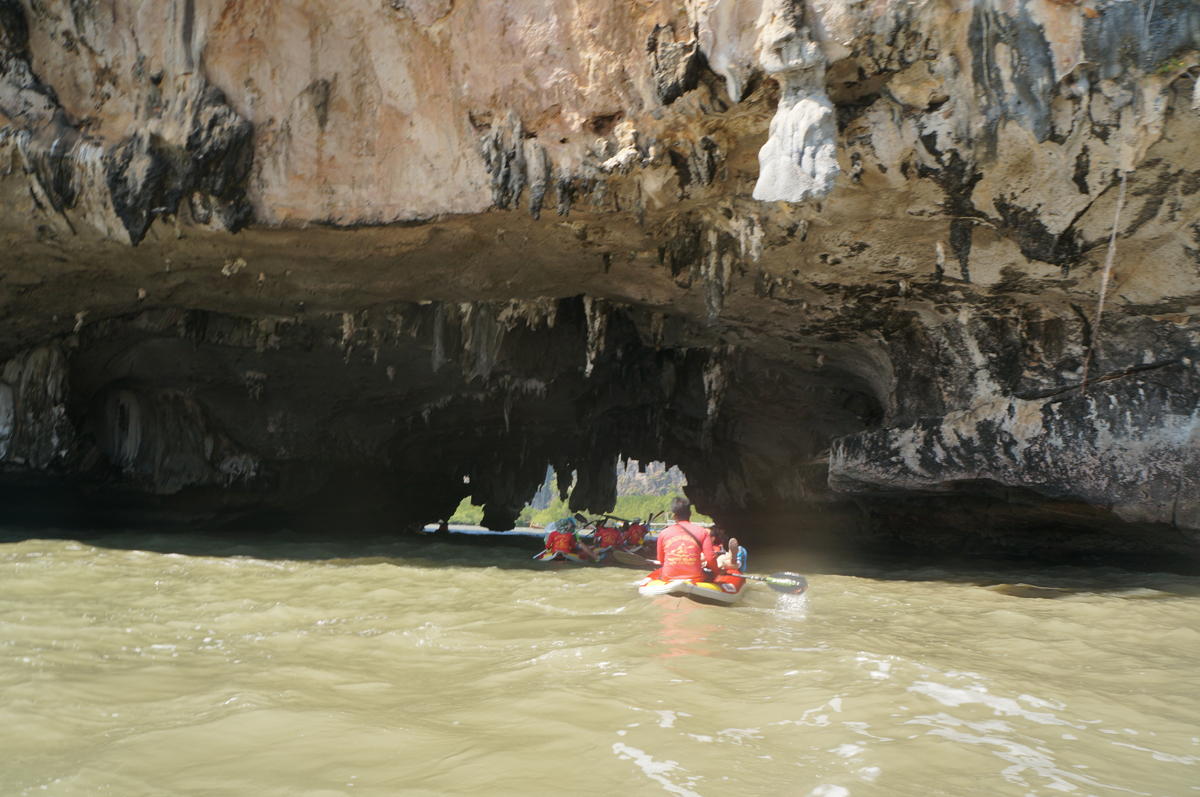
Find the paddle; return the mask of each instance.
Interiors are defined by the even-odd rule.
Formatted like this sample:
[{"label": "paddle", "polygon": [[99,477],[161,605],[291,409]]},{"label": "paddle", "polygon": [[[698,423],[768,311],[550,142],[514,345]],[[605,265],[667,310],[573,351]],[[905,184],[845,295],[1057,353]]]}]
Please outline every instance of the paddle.
[{"label": "paddle", "polygon": [[616,550],[613,554],[617,561],[623,564],[634,566],[654,568],[660,566],[658,562],[628,551],[622,550]]},{"label": "paddle", "polygon": [[[625,523],[632,523],[633,521],[629,519],[607,514],[599,516],[595,519],[590,521],[580,513],[575,513],[574,517],[581,526],[586,526],[594,524],[598,520],[602,520],[606,519],[619,521]],[[648,526],[658,516],[664,514],[665,510],[653,514],[641,525]]]},{"label": "paddle", "polygon": [[[773,590],[787,594],[802,594],[806,591],[808,586],[805,577],[799,574],[790,572],[778,572],[768,576],[757,576],[738,573],[737,577],[764,582]],[[649,559],[627,551],[615,550],[613,555],[620,563],[637,566],[649,566],[658,567],[662,564],[656,560]]]}]

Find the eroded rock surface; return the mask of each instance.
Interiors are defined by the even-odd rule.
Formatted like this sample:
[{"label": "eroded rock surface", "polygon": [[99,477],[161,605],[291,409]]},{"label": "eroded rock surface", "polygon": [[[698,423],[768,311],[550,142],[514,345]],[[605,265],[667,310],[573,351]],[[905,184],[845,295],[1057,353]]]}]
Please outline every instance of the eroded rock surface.
[{"label": "eroded rock surface", "polygon": [[1200,323],[1200,117],[1193,106],[1200,63],[1200,7],[1185,0],[1016,0],[1006,3],[798,0],[580,0],[294,2],[274,5],[192,0],[82,4],[57,0],[0,0],[0,361],[0,492],[11,512],[50,502],[82,522],[263,522],[271,512],[294,524],[328,510],[348,526],[428,522],[471,495],[494,527],[506,527],[552,466],[580,474],[571,505],[598,511],[611,507],[619,457],[683,466],[698,505],[749,536],[1023,553],[1105,552],[1200,555]]}]

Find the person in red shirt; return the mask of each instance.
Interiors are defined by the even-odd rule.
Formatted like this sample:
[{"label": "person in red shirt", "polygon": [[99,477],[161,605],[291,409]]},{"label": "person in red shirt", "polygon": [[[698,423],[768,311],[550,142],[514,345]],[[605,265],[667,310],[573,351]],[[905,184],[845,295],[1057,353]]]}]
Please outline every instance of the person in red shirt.
[{"label": "person in red shirt", "polygon": [[636,518],[624,531],[622,537],[622,544],[626,550],[634,550],[643,545],[647,531],[646,527],[642,523],[640,518]]},{"label": "person in red shirt", "polygon": [[552,525],[545,537],[546,554],[553,556],[557,554],[574,554],[586,560],[590,560],[595,558],[593,551],[585,544],[580,541],[576,529],[576,524],[574,518],[563,518]]},{"label": "person in red shirt", "polygon": [[622,536],[620,530],[614,527],[602,525],[596,528],[592,538],[594,553],[598,556],[602,556],[616,547],[621,541]]},{"label": "person in red shirt", "polygon": [[[676,523],[659,533],[657,545],[658,560],[662,563],[661,577],[665,582],[680,579],[697,580],[710,580],[718,567],[709,530],[690,521],[691,505],[686,498],[675,498],[672,503],[671,509]],[[704,566],[708,567],[710,574],[704,573]]]}]

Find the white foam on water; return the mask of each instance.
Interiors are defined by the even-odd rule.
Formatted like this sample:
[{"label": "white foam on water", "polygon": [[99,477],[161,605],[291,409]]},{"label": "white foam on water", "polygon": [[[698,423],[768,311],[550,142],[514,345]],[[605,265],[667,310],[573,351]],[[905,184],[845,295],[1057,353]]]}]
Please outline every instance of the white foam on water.
[{"label": "white foam on water", "polygon": [[644,772],[646,776],[662,785],[665,790],[681,797],[703,797],[698,793],[674,782],[666,775],[679,769],[678,763],[670,760],[662,761],[656,761],[653,757],[641,750],[621,743],[614,743],[611,750],[623,760],[632,760]]},{"label": "white foam on water", "polygon": [[927,734],[960,744],[994,747],[993,754],[1010,765],[1001,771],[1001,776],[1011,783],[1026,788],[1031,788],[1027,778],[1031,775],[1044,779],[1043,787],[1062,792],[1074,792],[1079,784],[1098,789],[1108,789],[1136,794],[1144,793],[1101,782],[1078,773],[1067,771],[1058,767],[1052,754],[1044,748],[1035,749],[996,734],[1013,732],[1007,723],[996,721],[979,723],[967,722],[944,713],[911,720],[907,724],[921,724],[933,726]]},{"label": "white foam on water", "polygon": [[965,704],[980,703],[992,708],[996,714],[1021,717],[1042,725],[1064,725],[1082,730],[1087,729],[1083,726],[1074,724],[1048,713],[1032,712],[1025,709],[1014,699],[989,695],[983,687],[958,688],[927,681],[919,681],[908,687],[908,691],[924,694],[947,706],[958,707]]},{"label": "white foam on water", "polygon": [[1110,742],[1115,746],[1123,747],[1142,752],[1150,753],[1152,758],[1159,761],[1189,765],[1200,763],[1200,757],[1192,756],[1177,756],[1164,753],[1124,742]]},{"label": "white foam on water", "polygon": [[779,613],[795,616],[801,619],[809,613],[811,609],[811,602],[807,592],[799,595],[785,594],[779,594],[776,604],[776,611]]},{"label": "white foam on water", "polygon": [[660,716],[659,728],[672,728],[676,719],[680,717],[687,717],[691,715],[682,712],[678,713],[670,710],[654,710]]},{"label": "white foam on water", "polygon": [[844,787],[831,784],[822,784],[810,792],[809,797],[848,797],[850,791]]},{"label": "white foam on water", "polygon": [[730,728],[718,731],[717,735],[724,741],[732,741],[739,744],[753,739],[762,738],[762,733],[760,728]]},{"label": "white foam on water", "polygon": [[892,664],[888,659],[876,659],[866,655],[861,655],[856,658],[857,662],[873,664],[878,668],[868,673],[871,678],[879,680],[888,679]]}]

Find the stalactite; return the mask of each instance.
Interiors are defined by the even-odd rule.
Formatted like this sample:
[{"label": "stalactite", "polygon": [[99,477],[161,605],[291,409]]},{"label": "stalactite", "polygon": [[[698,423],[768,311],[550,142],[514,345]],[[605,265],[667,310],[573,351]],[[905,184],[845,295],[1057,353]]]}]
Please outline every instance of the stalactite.
[{"label": "stalactite", "polygon": [[586,295],[583,300],[587,322],[587,355],[585,371],[585,376],[591,376],[597,357],[605,351],[609,314],[609,307],[607,301],[595,299]]},{"label": "stalactite", "polygon": [[711,449],[713,427],[719,414],[727,392],[732,374],[732,360],[733,346],[722,349],[709,349],[703,370],[703,381],[706,404],[706,413],[703,426],[703,444],[706,451]]}]

